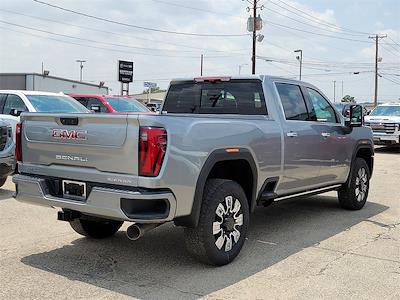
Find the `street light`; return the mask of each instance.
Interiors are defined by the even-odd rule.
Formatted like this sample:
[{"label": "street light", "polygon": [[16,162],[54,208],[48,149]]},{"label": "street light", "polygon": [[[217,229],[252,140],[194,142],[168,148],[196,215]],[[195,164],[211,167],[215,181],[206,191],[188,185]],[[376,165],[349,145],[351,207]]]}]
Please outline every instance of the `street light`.
[{"label": "street light", "polygon": [[243,66],[247,66],[249,64],[247,63],[243,64],[241,64],[238,66],[239,72],[238,71],[239,75],[241,75],[241,69]]},{"label": "street light", "polygon": [[299,79],[300,81],[302,77],[302,65],[303,55],[303,51],[300,49],[293,51],[296,53],[300,53],[300,56],[296,56],[296,59],[299,60],[300,64]]},{"label": "street light", "polygon": [[80,63],[80,80],[82,83],[82,75],[83,67],[83,63],[87,61],[83,60],[76,60],[76,62]]}]

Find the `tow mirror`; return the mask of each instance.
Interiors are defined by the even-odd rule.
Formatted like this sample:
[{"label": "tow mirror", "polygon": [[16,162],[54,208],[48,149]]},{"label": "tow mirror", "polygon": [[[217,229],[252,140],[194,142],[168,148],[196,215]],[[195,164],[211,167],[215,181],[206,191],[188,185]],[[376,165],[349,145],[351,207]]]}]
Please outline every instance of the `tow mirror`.
[{"label": "tow mirror", "polygon": [[101,107],[98,105],[91,105],[90,108],[90,110],[94,111],[96,113],[100,113],[101,111]]},{"label": "tow mirror", "polygon": [[12,116],[17,117],[19,117],[24,110],[16,109],[17,108],[12,108],[9,114]]},{"label": "tow mirror", "polygon": [[363,124],[363,107],[360,105],[351,105],[350,108],[349,119],[345,121],[347,127],[353,128],[354,127],[361,127]]}]

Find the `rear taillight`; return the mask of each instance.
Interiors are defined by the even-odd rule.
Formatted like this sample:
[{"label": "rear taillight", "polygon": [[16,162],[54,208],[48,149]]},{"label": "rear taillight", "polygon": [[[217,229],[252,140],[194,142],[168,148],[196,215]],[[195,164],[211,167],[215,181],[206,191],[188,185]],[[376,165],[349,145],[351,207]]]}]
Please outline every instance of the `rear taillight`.
[{"label": "rear taillight", "polygon": [[16,126],[16,130],[15,155],[17,161],[22,161],[22,152],[21,148],[22,130],[22,123],[17,123]]},{"label": "rear taillight", "polygon": [[167,133],[164,128],[154,127],[140,127],[139,146],[139,175],[142,176],[156,177],[159,173],[163,162],[166,150],[167,144]]}]

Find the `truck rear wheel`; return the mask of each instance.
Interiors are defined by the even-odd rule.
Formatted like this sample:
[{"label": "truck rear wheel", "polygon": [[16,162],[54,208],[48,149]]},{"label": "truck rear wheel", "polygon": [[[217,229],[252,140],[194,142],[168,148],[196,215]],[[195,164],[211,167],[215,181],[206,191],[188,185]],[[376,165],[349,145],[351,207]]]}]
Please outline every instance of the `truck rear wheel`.
[{"label": "truck rear wheel", "polygon": [[247,198],[241,186],[234,181],[222,179],[210,179],[206,182],[198,225],[196,228],[184,228],[186,246],[189,252],[196,258],[203,262],[210,264],[219,266],[227,264],[234,260],[239,253],[245,241],[246,236],[249,223],[249,210]]},{"label": "truck rear wheel", "polygon": [[73,230],[81,235],[97,239],[100,239],[112,236],[119,230],[123,223],[122,221],[117,221],[104,219],[97,221],[98,220],[93,220],[78,218],[69,222]]},{"label": "truck rear wheel", "polygon": [[352,169],[347,182],[342,186],[338,193],[339,202],[342,208],[352,210],[358,210],[362,208],[365,204],[368,196],[369,187],[370,173],[368,166],[365,160],[361,158],[356,158],[352,165]]},{"label": "truck rear wheel", "polygon": [[0,187],[2,187],[5,183],[7,181],[7,177],[3,177],[5,178],[0,178]]}]

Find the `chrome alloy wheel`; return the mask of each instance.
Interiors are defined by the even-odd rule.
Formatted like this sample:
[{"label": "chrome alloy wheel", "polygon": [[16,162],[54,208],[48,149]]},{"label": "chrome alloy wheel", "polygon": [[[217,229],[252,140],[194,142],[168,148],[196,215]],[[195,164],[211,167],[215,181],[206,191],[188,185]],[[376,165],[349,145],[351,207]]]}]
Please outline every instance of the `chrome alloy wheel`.
[{"label": "chrome alloy wheel", "polygon": [[216,247],[220,250],[224,247],[224,251],[227,252],[231,250],[234,244],[238,242],[241,234],[240,232],[240,228],[243,224],[243,215],[240,202],[238,199],[234,199],[233,196],[226,196],[224,202],[219,203],[215,211],[215,218],[213,224],[213,234],[215,238],[215,243]]},{"label": "chrome alloy wheel", "polygon": [[358,202],[362,202],[365,198],[367,193],[368,183],[368,176],[366,171],[365,168],[360,168],[357,173],[357,175],[355,181],[355,194]]}]

